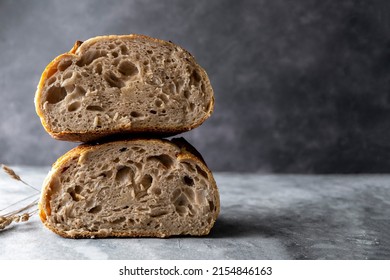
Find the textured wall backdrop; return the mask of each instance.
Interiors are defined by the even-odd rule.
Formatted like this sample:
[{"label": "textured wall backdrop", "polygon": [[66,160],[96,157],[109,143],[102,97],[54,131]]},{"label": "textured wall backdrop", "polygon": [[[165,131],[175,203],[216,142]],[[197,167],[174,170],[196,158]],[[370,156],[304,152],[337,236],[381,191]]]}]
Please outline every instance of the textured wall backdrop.
[{"label": "textured wall backdrop", "polygon": [[386,0],[288,1],[279,0],[233,1],[109,1],[10,1],[0,1],[0,162],[10,164],[48,165],[75,144],[52,140],[44,131],[35,113],[33,98],[40,75],[46,65],[56,56],[70,49],[76,39],[85,40],[95,35],[140,33],[175,42],[189,50],[208,73],[215,91],[216,105],[214,115],[199,128],[183,135],[202,153],[212,169],[218,171],[306,172],[390,172],[390,18],[390,2]]}]

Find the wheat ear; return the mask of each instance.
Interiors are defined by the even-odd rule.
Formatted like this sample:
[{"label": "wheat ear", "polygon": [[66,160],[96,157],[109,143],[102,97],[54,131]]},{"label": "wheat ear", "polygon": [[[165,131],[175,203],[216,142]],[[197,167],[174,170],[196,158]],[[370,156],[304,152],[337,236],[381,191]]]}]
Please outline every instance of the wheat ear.
[{"label": "wheat ear", "polygon": [[[39,199],[35,199],[35,200],[26,205],[16,210],[12,211],[0,216],[0,231],[4,229],[9,226],[13,222],[17,223],[22,222],[26,222],[39,210],[37,209],[30,210],[35,206],[36,208]],[[0,210],[1,212],[13,206],[33,197],[39,194],[40,191],[23,180],[21,178],[18,174],[16,174],[14,170],[7,166],[1,163],[2,170],[13,179],[21,182],[25,185],[33,189],[39,193],[32,195],[27,197]]]},{"label": "wheat ear", "polygon": [[38,192],[40,192],[40,191],[23,180],[21,178],[15,171],[8,166],[1,164],[1,166],[4,171],[7,175],[13,179],[21,182],[25,185],[33,189]]},{"label": "wheat ear", "polygon": [[17,210],[8,213],[2,216],[0,216],[0,230],[3,230],[13,222],[19,223],[20,222],[27,222],[30,218],[32,216],[38,211],[38,209],[34,209],[34,210],[27,212],[23,212],[30,209],[37,205],[37,203],[39,199],[37,199],[25,206]]}]

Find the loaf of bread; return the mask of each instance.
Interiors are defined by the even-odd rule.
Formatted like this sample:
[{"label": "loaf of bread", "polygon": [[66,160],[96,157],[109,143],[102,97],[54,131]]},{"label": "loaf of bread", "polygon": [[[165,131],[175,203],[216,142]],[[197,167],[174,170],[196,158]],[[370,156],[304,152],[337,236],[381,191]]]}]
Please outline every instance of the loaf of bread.
[{"label": "loaf of bread", "polygon": [[73,149],[57,160],[45,180],[39,205],[41,219],[45,226],[61,236],[73,238],[90,237],[166,237],[174,235],[205,235],[209,233],[220,211],[219,193],[214,178],[199,154],[183,139],[164,140],[156,139],[136,139],[132,140],[121,140],[93,145],[84,144]]},{"label": "loaf of bread", "polygon": [[171,135],[187,131],[198,126],[206,120],[213,111],[214,103],[213,91],[208,77],[204,69],[197,64],[193,56],[182,48],[172,43],[141,35],[116,35],[95,37],[84,42],[77,42],[71,51],[55,58],[45,69],[40,80],[35,97],[36,110],[46,131],[56,139],[87,142],[109,135],[124,133],[142,133]]}]

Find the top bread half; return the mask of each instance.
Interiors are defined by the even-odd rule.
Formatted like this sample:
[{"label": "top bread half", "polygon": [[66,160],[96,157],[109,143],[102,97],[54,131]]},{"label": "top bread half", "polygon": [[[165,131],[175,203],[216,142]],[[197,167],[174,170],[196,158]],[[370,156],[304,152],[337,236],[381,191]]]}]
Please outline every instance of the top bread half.
[{"label": "top bread half", "polygon": [[138,133],[172,135],[190,130],[200,125],[211,115],[214,105],[213,91],[208,77],[204,69],[197,64],[193,56],[182,48],[172,43],[141,35],[129,35],[115,36],[97,36],[84,42],[77,42],[70,52],[58,56],[45,69],[40,80],[35,97],[36,110],[46,131],[54,138],[61,140],[86,142],[121,133],[129,134]]}]

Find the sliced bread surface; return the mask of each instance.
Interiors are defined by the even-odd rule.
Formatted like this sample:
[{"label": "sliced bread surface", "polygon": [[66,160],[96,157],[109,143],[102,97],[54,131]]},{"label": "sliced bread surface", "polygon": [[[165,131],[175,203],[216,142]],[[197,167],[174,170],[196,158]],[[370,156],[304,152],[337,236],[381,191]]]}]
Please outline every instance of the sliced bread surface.
[{"label": "sliced bread surface", "polygon": [[59,158],[45,180],[39,205],[41,219],[45,226],[61,236],[73,238],[92,237],[165,237],[177,235],[208,235],[215,222],[220,210],[219,192],[212,174],[202,159],[183,140],[136,139],[117,141],[94,145],[80,145]]},{"label": "sliced bread surface", "polygon": [[169,42],[142,35],[111,35],[94,37],[84,42],[78,41],[70,52],[58,56],[47,66],[42,75],[35,96],[36,110],[46,131],[53,137],[60,140],[75,141],[92,141],[110,135],[122,133],[157,133],[174,134],[188,131],[202,124],[212,113],[214,106],[213,90],[206,72],[195,60],[191,54],[179,46]]}]

